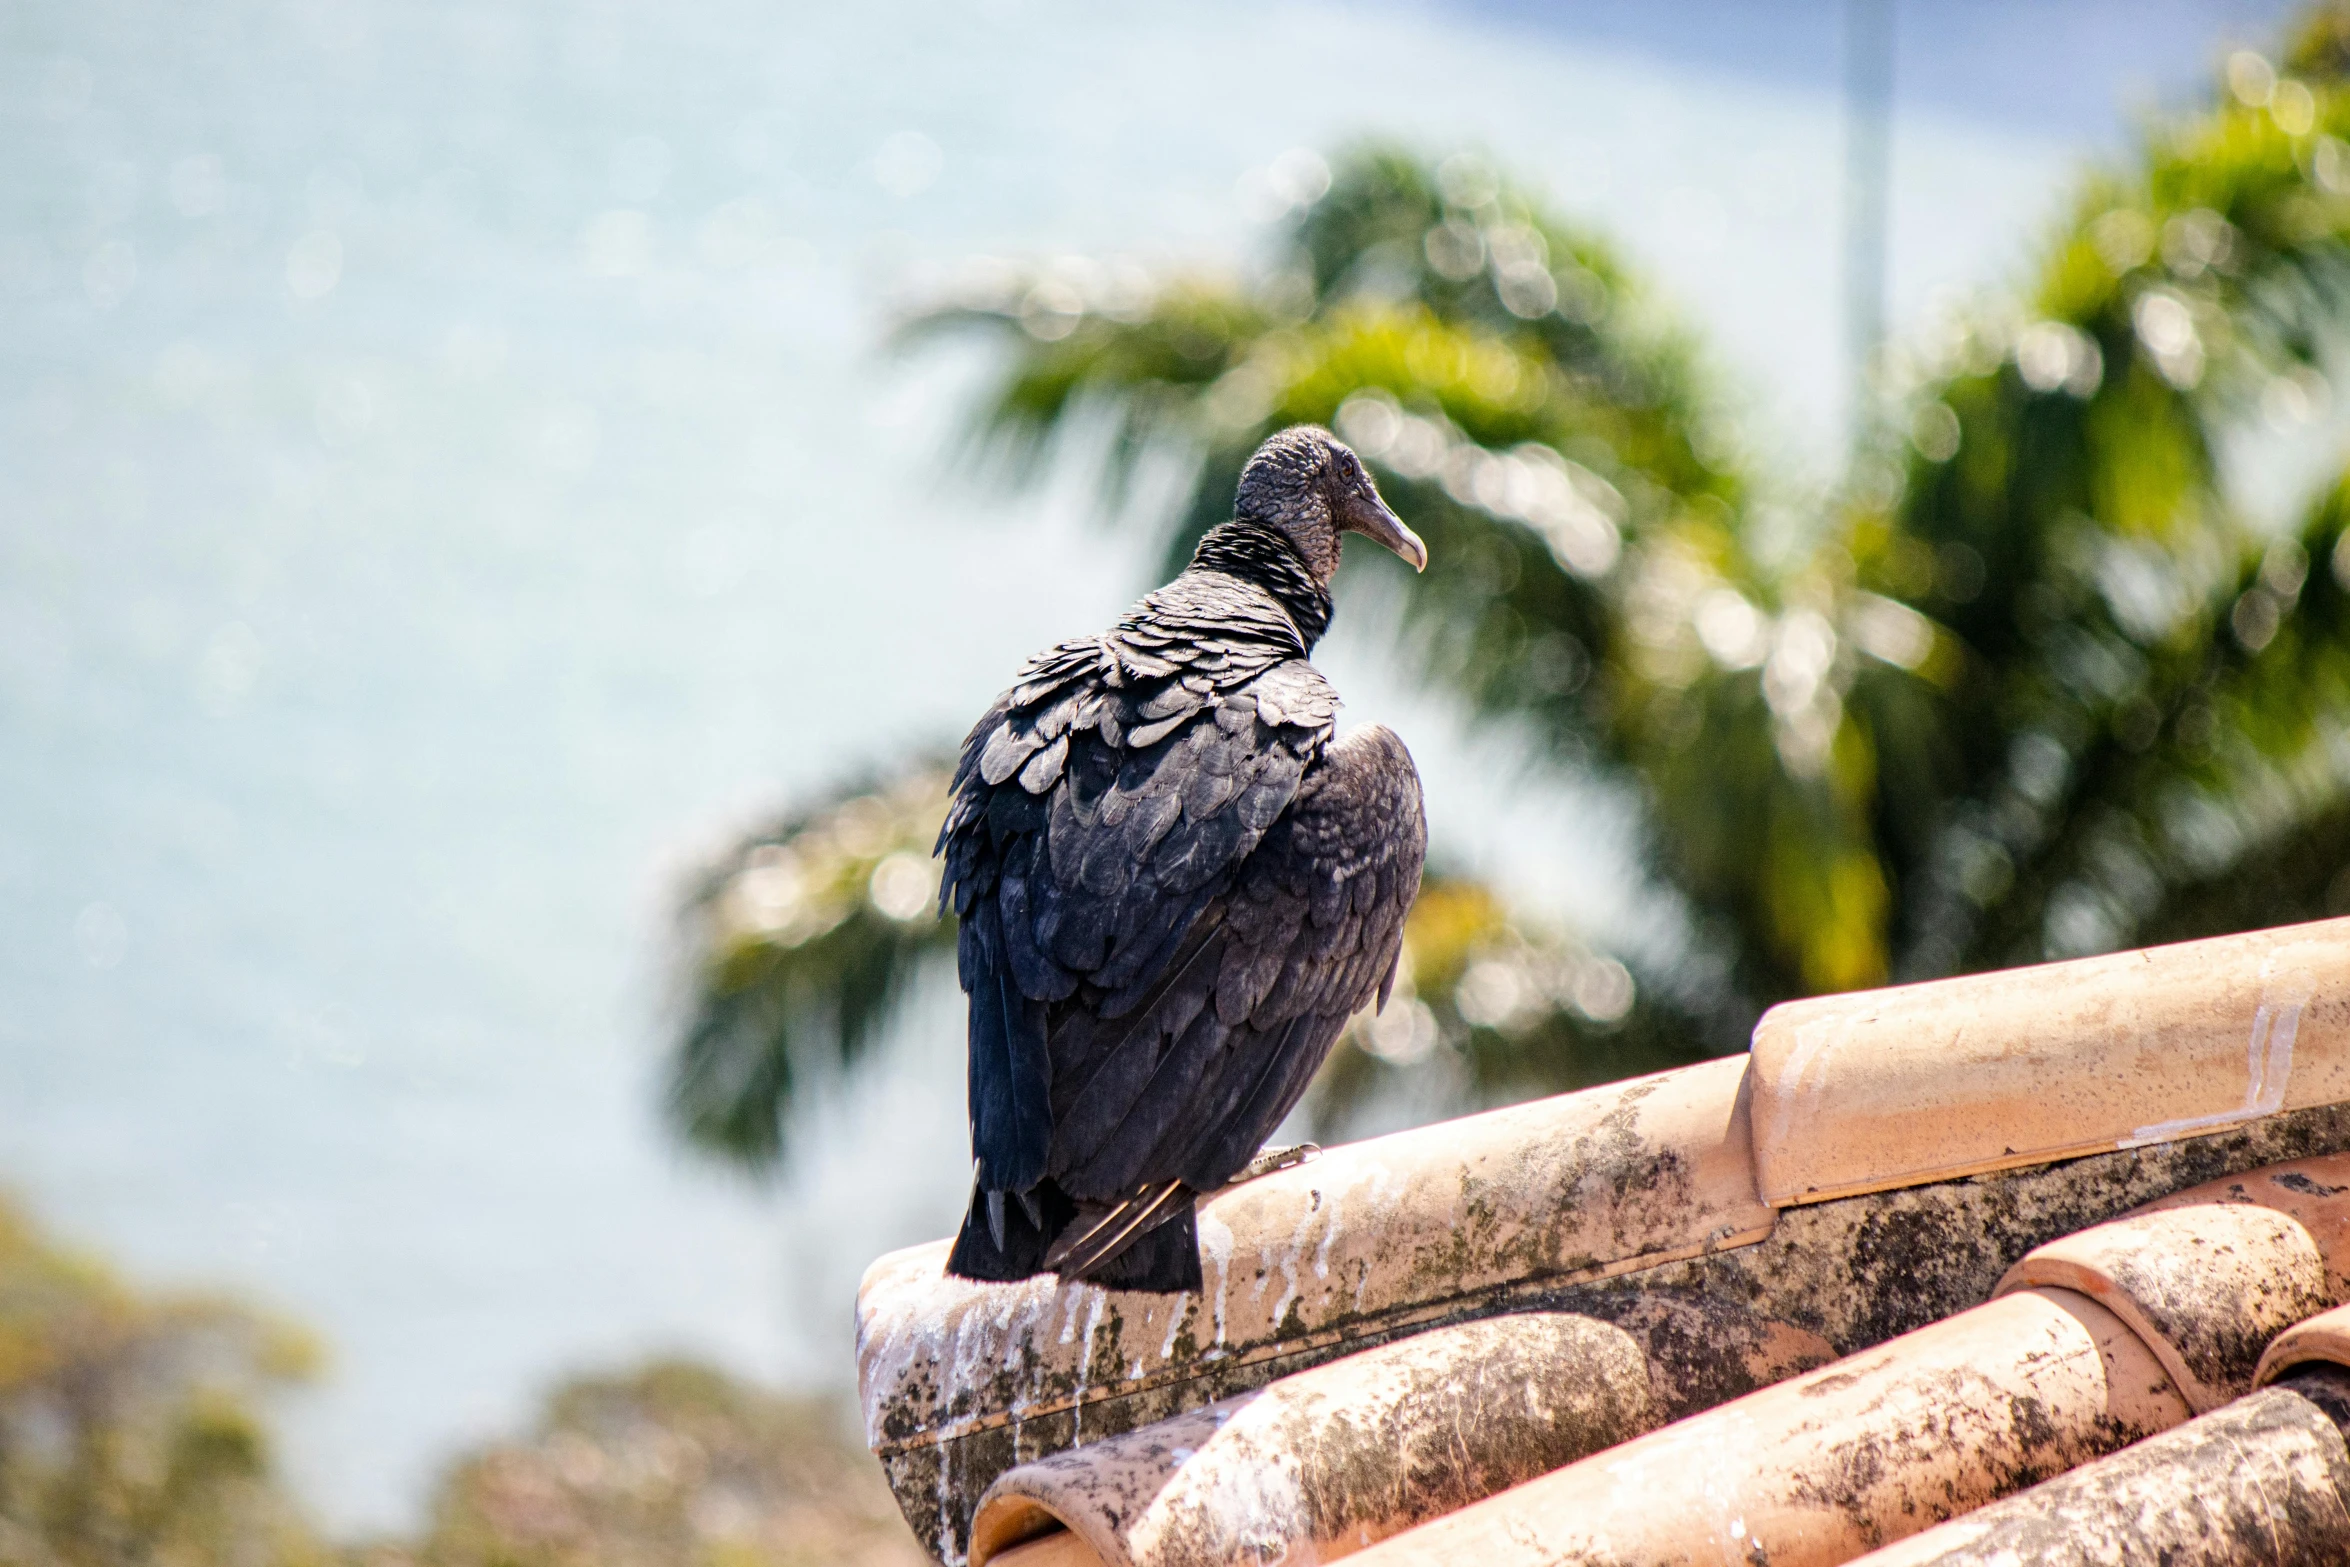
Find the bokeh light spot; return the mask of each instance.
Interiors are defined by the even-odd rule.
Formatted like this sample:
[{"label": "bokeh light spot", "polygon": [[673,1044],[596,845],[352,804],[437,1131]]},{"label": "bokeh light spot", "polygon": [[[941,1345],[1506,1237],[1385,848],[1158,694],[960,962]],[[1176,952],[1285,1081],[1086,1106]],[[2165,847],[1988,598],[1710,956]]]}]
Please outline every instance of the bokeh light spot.
[{"label": "bokeh light spot", "polygon": [[343,272],[344,260],[343,248],[337,236],[327,231],[312,231],[298,238],[288,252],[285,264],[287,290],[297,299],[311,301],[323,298],[337,287]]}]

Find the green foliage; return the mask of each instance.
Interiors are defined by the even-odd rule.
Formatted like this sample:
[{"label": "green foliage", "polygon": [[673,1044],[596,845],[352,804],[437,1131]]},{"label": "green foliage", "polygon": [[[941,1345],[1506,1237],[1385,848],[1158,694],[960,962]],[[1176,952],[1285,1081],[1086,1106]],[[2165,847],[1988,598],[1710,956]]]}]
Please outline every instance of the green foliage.
[{"label": "green foliage", "polygon": [[344,1548],[323,1543],[276,1481],[264,1413],[269,1394],[310,1377],[320,1359],[316,1343],[291,1325],[216,1298],[134,1291],[99,1261],[60,1247],[0,1199],[0,1567],[922,1567],[927,1560],[900,1517],[877,1466],[828,1402],[780,1397],[692,1363],[656,1362],[623,1374],[577,1378],[551,1394],[531,1439],[487,1445],[450,1466],[423,1538]]},{"label": "green foliage", "polygon": [[1324,1109],[1344,1109],[1393,1072],[1449,1074],[1456,1097],[1485,1101],[1735,1046],[1759,1008],[1784,998],[2269,923],[2338,906],[2350,818],[2350,622],[2345,621],[2342,485],[2280,536],[2247,514],[2232,474],[2326,404],[2325,357],[2341,353],[2350,258],[2350,7],[2313,12],[2279,66],[2240,54],[2208,109],[2153,129],[2133,160],[2089,176],[2019,290],[1989,296],[1886,361],[1880,422],[1835,491],[1815,493],[1753,459],[1690,343],[1606,247],[1467,154],[1432,165],[1379,145],[1283,174],[1295,204],[1255,272],[1151,279],[1088,263],[987,271],[906,329],[909,342],[973,332],[993,340],[1003,372],[974,411],[969,457],[1018,481],[1072,461],[1098,462],[1112,513],[1131,518],[1140,472],[1176,473],[1179,500],[1157,516],[1171,565],[1228,510],[1241,462],[1266,433],[1300,420],[1330,423],[1376,468],[1383,491],[1430,543],[1430,570],[1414,579],[1378,557],[1348,564],[1350,624],[1393,612],[1402,654],[1486,722],[1507,726],[1565,767],[1621,781],[1642,801],[1651,871],[1690,915],[1693,963],[1644,975],[1620,1011],[1601,956],[1463,884],[1434,880],[1407,938],[1416,984],[1400,1013],[1357,1028],[1321,1083]]},{"label": "green foliage", "polygon": [[1595,951],[1554,924],[1508,908],[1482,882],[1438,871],[1428,873],[1406,924],[1404,954],[1389,1005],[1377,1015],[1356,1018],[1315,1086],[1308,1108],[1320,1122],[1341,1125],[1397,1073],[1437,1073],[1453,1096],[1487,1102],[1592,1085],[1702,1058],[1686,1017],[1640,991],[1623,963]]},{"label": "green foliage", "polygon": [[926,1558],[900,1517],[873,1458],[842,1432],[837,1412],[828,1404],[777,1397],[692,1363],[657,1362],[626,1374],[575,1379],[551,1395],[533,1438],[489,1446],[458,1461],[440,1488],[427,1537],[413,1546],[380,1546],[362,1554],[360,1567],[921,1567]]},{"label": "green foliage", "polygon": [[885,784],[852,786],[812,809],[790,813],[740,841],[698,876],[684,904],[684,933],[692,964],[692,1013],[671,1067],[668,1107],[672,1124],[690,1143],[755,1168],[772,1165],[783,1153],[787,1106],[811,1069],[851,1067],[873,1039],[927,956],[952,950],[953,930],[937,913],[938,870],[929,853],[946,810],[948,774],[944,767],[918,760]]},{"label": "green foliage", "polygon": [[1969,656],[1937,716],[1934,764],[1909,759],[1902,808],[1918,818],[1902,857],[1904,971],[1921,974],[2107,949],[2152,933],[2197,934],[2286,918],[2286,907],[2243,896],[2285,841],[2315,849],[2345,784],[2342,585],[2332,568],[2342,520],[2338,488],[2286,536],[2268,535],[2230,495],[2227,454],[2325,399],[2320,354],[2339,348],[2350,251],[2350,99],[2332,76],[2275,79],[2239,58],[2232,92],[2207,115],[2154,133],[2139,169],[2091,181],[2046,256],[2028,304],[1960,323],[1921,370],[1914,438],[1896,504],[1853,529],[1860,575],[1938,619]]},{"label": "green foliage", "polygon": [[310,1375],[318,1352],[297,1329],[220,1299],[135,1292],[100,1263],[57,1246],[10,1204],[0,1199],[0,1561],[15,1567],[311,1567],[331,1558],[274,1480],[268,1439],[256,1409],[267,1393]]}]

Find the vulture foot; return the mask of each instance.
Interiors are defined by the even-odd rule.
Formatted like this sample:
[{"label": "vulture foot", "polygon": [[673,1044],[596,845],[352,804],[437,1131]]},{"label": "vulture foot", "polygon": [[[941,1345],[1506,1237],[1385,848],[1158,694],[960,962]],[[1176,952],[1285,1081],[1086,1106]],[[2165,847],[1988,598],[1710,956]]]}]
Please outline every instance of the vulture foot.
[{"label": "vulture foot", "polygon": [[1283,1147],[1267,1147],[1237,1173],[1228,1184],[1236,1185],[1308,1162],[1321,1152],[1319,1145],[1309,1142]]}]

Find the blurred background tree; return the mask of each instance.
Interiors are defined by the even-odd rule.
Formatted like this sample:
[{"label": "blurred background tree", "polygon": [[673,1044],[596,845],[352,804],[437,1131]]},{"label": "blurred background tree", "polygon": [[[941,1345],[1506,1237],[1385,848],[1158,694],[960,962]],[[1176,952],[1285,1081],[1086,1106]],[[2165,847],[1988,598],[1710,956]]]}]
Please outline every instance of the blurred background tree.
[{"label": "blurred background tree", "polygon": [[[1451,1107],[1583,1084],[1741,1046],[1759,1010],[1782,999],[2308,918],[2350,906],[2350,569],[2338,481],[2281,527],[2244,498],[2328,412],[2327,360],[2343,348],[2350,241],[2350,12],[2316,11],[2277,61],[2240,52],[2204,112],[2149,128],[2133,161],[2089,175],[2022,282],[1879,357],[1872,420],[1834,486],[1809,486],[1755,441],[1683,330],[1599,238],[1563,220],[1475,153],[1429,162],[1385,145],[1281,159],[1269,176],[1290,211],[1254,272],[1161,277],[1090,262],[981,267],[907,326],[909,344],[972,333],[992,340],[1002,372],[975,408],[966,464],[1017,485],[1073,464],[1097,469],[1107,516],[1160,531],[1170,572],[1230,506],[1240,464],[1267,433],[1300,420],[1333,425],[1431,545],[1426,575],[1350,560],[1349,621],[1389,616],[1417,672],[1569,774],[1619,782],[1642,804],[1642,855],[1684,934],[1670,955],[1608,951],[1468,879],[1433,874],[1410,925],[1401,1005],[1353,1029],[1316,1090],[1323,1123],[1417,1081]],[[696,1001],[672,1082],[677,1124],[697,1144],[756,1165],[776,1158],[798,1058],[860,1053],[927,956],[951,950],[923,851],[944,802],[934,757],[891,785],[853,788],[750,839],[707,870],[686,911]]]},{"label": "blurred background tree", "polygon": [[0,1198],[0,1562],[27,1567],[305,1567],[332,1559],[278,1481],[261,1413],[267,1396],[312,1375],[318,1351],[298,1328],[223,1299],[134,1291],[97,1260],[69,1251],[41,1233],[19,1209]]},{"label": "blurred background tree", "polygon": [[458,1461],[439,1490],[427,1536],[413,1546],[381,1546],[362,1554],[364,1567],[730,1567],[921,1567],[928,1559],[906,1528],[878,1467],[828,1403],[779,1397],[690,1362],[656,1362],[629,1373],[575,1379],[551,1394],[531,1439],[491,1445]]},{"label": "blurred background tree", "polygon": [[659,1361],[622,1373],[578,1377],[550,1393],[530,1438],[487,1444],[450,1464],[422,1538],[341,1548],[318,1535],[276,1474],[267,1418],[273,1395],[311,1378],[321,1358],[315,1342],[297,1326],[219,1297],[138,1292],[97,1260],[62,1247],[0,1199],[0,1562],[10,1567],[753,1567],[920,1567],[927,1559],[905,1527],[875,1462],[830,1401],[777,1396],[694,1363]]}]

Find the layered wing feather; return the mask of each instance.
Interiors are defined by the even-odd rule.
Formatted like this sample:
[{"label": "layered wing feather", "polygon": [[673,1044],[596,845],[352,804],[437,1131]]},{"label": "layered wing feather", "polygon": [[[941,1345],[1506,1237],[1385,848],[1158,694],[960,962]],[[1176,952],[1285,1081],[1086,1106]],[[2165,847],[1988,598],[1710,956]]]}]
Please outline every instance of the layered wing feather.
[{"label": "layered wing feather", "polygon": [[1345,1022],[1391,975],[1426,841],[1416,776],[1399,740],[1375,728],[1330,745],[1337,701],[1280,602],[1247,580],[1196,570],[1142,601],[1110,634],[1063,644],[1035,658],[966,739],[940,847],[948,862],[942,892],[961,918],[959,965],[970,1008],[970,1101],[980,1194],[1044,1192],[1047,1229],[1119,1240],[1121,1248],[1236,1172],[1294,1104]]},{"label": "layered wing feather", "polygon": [[[1052,1014],[1054,1180],[1079,1206],[1079,1228],[1047,1263],[1076,1274],[1116,1253],[1087,1254],[1085,1231],[1108,1237],[1156,1203],[1168,1182],[1196,1194],[1217,1189],[1244,1167],[1294,1107],[1351,1016],[1390,987],[1426,853],[1424,817],[1417,775],[1402,743],[1377,725],[1350,733],[1309,770],[1293,803],[1244,861],[1229,892],[1215,903],[1160,989],[1125,1019],[1088,1013],[1079,996]],[[1094,1075],[1074,1087],[1058,1074],[1064,1059],[1089,1063]]]},{"label": "layered wing feather", "polygon": [[947,860],[942,892],[962,921],[957,960],[970,1007],[970,1103],[980,1186],[989,1190],[1025,1191],[1046,1175],[1052,1160],[1051,1084],[1092,1066],[1084,1053],[1048,1046],[1047,1008],[1087,989],[1086,1009],[1120,1015],[1162,986],[1179,946],[1292,796],[1332,731],[1336,695],[1304,659],[1305,644],[1280,604],[1256,585],[1220,573],[1192,572],[1146,598],[1109,634],[1062,644],[1036,657],[967,737],[939,847]]}]

